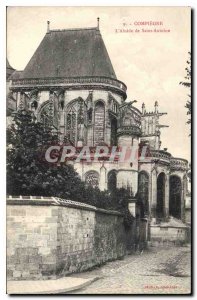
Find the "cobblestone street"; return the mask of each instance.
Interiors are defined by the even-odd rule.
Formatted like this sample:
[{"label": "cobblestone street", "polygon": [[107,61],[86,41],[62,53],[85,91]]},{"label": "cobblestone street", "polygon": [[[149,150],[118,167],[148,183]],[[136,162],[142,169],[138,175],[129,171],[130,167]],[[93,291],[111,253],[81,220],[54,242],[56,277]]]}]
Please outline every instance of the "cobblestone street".
[{"label": "cobblestone street", "polygon": [[99,279],[86,288],[74,292],[71,294],[149,294],[159,293],[164,294],[185,294],[190,293],[190,286],[191,282],[190,273],[190,247],[176,247],[160,248],[152,247],[147,251],[142,254],[134,254],[127,256],[122,260],[119,260],[107,263],[103,266],[90,271],[78,274],[72,276],[77,277],[87,278],[98,275]]}]

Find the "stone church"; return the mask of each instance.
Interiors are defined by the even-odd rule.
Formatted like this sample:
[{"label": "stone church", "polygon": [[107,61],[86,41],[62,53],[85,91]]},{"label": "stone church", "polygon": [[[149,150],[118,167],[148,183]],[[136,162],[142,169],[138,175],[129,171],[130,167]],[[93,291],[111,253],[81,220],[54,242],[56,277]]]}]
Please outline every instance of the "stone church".
[{"label": "stone church", "polygon": [[118,80],[100,32],[98,19],[97,27],[77,29],[51,30],[49,21],[46,34],[27,65],[23,71],[16,71],[8,64],[9,74],[7,78],[8,92],[7,98],[9,115],[14,111],[20,109],[29,109],[34,113],[37,119],[47,125],[51,125],[54,131],[59,132],[62,141],[68,140],[74,145],[78,147],[85,145],[93,147],[100,145],[134,146],[138,148],[141,144],[148,145],[151,154],[143,160],[137,160],[132,164],[128,162],[110,161],[74,162],[74,167],[84,181],[98,187],[102,190],[111,189],[115,186],[130,188],[134,198],[137,194],[144,206],[144,216],[150,219],[153,225],[168,220],[172,217],[184,221],[185,203],[187,188],[187,177],[188,163],[185,159],[173,157],[171,153],[167,153],[167,148],[162,149],[160,137],[162,126],[159,121],[164,113],[159,111],[158,102],[153,103],[153,111],[147,111],[144,102],[141,111],[134,106],[135,101],[127,101],[127,87],[122,81]]}]

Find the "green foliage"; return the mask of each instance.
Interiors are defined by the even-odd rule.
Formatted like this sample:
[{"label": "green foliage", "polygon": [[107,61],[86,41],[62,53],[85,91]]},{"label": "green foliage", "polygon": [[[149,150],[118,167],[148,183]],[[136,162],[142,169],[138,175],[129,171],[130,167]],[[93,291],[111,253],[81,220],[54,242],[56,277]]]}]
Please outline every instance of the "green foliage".
[{"label": "green foliage", "polygon": [[124,214],[124,221],[126,228],[132,225],[133,218],[128,209],[128,200],[131,195],[131,191],[124,189],[115,189],[111,194],[107,191],[101,191],[97,188],[86,186],[72,166],[64,163],[58,164],[50,164],[43,159],[44,149],[53,144],[59,143],[58,136],[51,133],[51,128],[44,127],[42,123],[38,123],[30,111],[18,111],[15,116],[13,125],[7,129],[7,194],[15,196],[21,195],[44,196],[52,196],[86,203],[100,208],[117,210]]},{"label": "green foliage", "polygon": [[[187,63],[187,67],[185,68],[186,72],[186,76],[183,78],[186,79],[182,82],[179,83],[189,89],[190,94],[188,94],[188,100],[186,102],[185,108],[187,108],[187,115],[191,116],[191,54],[192,53],[188,52],[189,56],[189,58],[187,62],[185,63]],[[191,117],[189,117],[187,123],[187,124],[191,124]]]}]

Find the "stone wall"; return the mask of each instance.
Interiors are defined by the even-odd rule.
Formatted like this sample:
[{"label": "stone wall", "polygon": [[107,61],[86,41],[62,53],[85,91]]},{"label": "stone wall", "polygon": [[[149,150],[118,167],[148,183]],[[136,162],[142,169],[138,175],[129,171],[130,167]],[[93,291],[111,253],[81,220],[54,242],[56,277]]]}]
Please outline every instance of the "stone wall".
[{"label": "stone wall", "polygon": [[186,208],[185,211],[185,220],[186,224],[190,224],[191,226],[191,208]]},{"label": "stone wall", "polygon": [[166,242],[170,243],[170,242],[175,244],[184,243],[188,242],[188,228],[187,226],[179,227],[164,227],[157,225],[152,225],[150,226],[151,234],[151,243],[154,244],[154,242],[158,242],[159,244],[166,243]]},{"label": "stone wall", "polygon": [[101,264],[107,261],[119,258],[123,256],[125,252],[126,248],[126,242],[125,231],[123,223],[123,218],[118,215],[113,215],[105,214],[101,211],[98,211],[95,216],[95,220],[94,243],[94,251],[97,264]]},{"label": "stone wall", "polygon": [[38,200],[10,199],[7,200],[7,274],[8,280],[14,280],[56,278],[68,274],[85,270],[108,261],[123,257],[126,251],[126,242],[123,221],[123,216],[117,212],[110,212],[87,205],[69,201],[60,201],[55,198],[47,199],[42,199]]}]

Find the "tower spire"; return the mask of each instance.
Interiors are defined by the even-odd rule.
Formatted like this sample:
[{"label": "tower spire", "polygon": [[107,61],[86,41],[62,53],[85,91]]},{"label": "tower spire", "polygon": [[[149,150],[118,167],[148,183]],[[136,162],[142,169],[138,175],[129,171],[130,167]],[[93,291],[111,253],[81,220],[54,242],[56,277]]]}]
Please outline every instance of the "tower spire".
[{"label": "tower spire", "polygon": [[155,106],[154,104],[155,109],[155,113],[158,113],[158,101],[155,101]]},{"label": "tower spire", "polygon": [[99,30],[99,25],[100,19],[98,16],[97,21],[97,27]]},{"label": "tower spire", "polygon": [[144,116],[145,110],[145,104],[143,102],[142,107],[142,113]]}]

